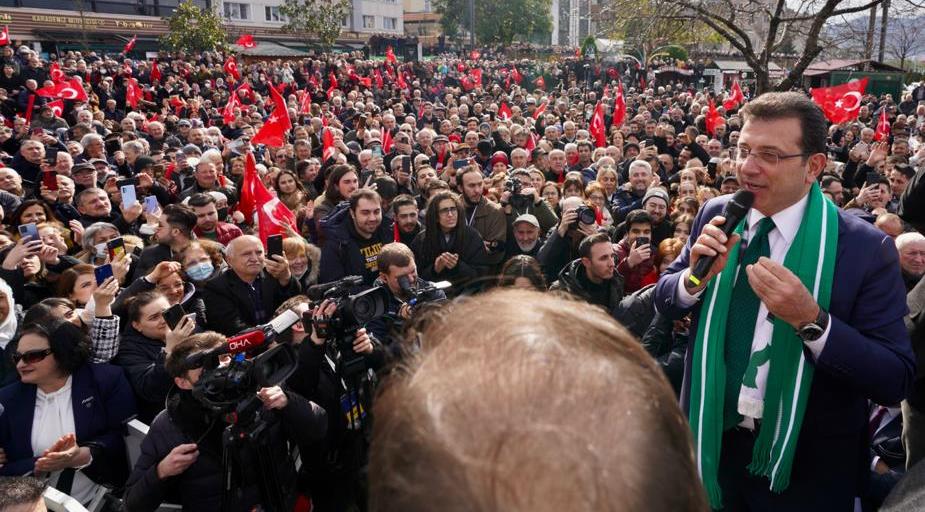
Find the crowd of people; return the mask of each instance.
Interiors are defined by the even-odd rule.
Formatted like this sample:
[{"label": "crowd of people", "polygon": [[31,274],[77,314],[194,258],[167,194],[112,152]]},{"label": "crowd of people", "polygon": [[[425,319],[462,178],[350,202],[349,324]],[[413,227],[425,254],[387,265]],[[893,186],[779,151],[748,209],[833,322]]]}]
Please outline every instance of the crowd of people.
[{"label": "crowd of people", "polygon": [[[442,335],[425,319],[444,308],[467,321],[443,327],[462,344],[470,331],[484,336],[483,348],[518,332],[505,314],[537,326],[563,309],[577,308],[557,321],[595,324],[609,315],[627,330],[600,327],[595,336],[620,338],[619,347],[574,348],[577,326],[544,358],[559,360],[558,350],[578,350],[577,360],[627,352],[660,376],[634,376],[625,382],[652,388],[662,404],[671,387],[684,404],[689,391],[690,351],[698,334],[697,314],[663,297],[665,277],[685,268],[722,196],[763,185],[743,182],[740,168],[810,155],[776,152],[744,139],[748,98],[708,119],[722,98],[682,83],[648,85],[631,69],[590,65],[579,59],[510,62],[501,54],[445,55],[423,62],[367,60],[360,54],[323,54],[295,61],[242,60],[233,54],[162,54],[153,60],[75,51],[44,57],[24,45],[0,47],[0,343],[6,354],[0,363],[0,476],[35,475],[86,505],[105,488],[134,512],[173,502],[194,511],[229,508],[223,485],[223,419],[200,400],[203,359],[235,335],[267,324],[289,310],[303,318],[279,333],[275,342],[294,347],[298,368],[281,383],[255,390],[274,441],[266,448],[286,461],[297,445],[301,467],[281,476],[318,510],[349,510],[379,501],[379,510],[409,509],[429,492],[381,468],[427,473],[404,458],[415,452],[386,433],[414,430],[432,464],[460,454],[472,439],[446,450],[415,419],[438,422],[415,380],[393,375],[415,352],[442,354],[438,367],[417,366],[435,390],[465,387],[476,375],[452,371],[473,355],[443,343],[429,350],[422,338]],[[889,238],[884,253],[899,255],[880,277],[917,307],[925,265],[925,184],[925,88],[898,97],[865,95],[855,120],[822,125],[827,135],[813,174],[819,190],[839,210]],[[925,453],[925,401],[919,380],[897,393],[864,395],[865,455],[863,479],[842,483],[869,511],[878,508],[892,488]],[[386,296],[382,313],[333,340],[332,318],[344,312],[334,299],[309,298],[309,289],[354,276],[351,294],[377,286]],[[255,178],[293,215],[278,226],[284,240],[275,249],[258,220],[251,203]],[[257,463],[245,456],[233,502],[241,511],[266,502]],[[151,427],[136,461],[126,463],[125,424],[134,418]],[[530,358],[520,347],[507,346],[494,357],[476,357],[485,371],[506,372],[505,358]],[[392,378],[403,391],[387,391],[383,431],[374,425],[372,397]],[[283,115],[292,121],[278,146],[251,142]],[[474,420],[497,426],[504,401],[473,411]],[[350,353],[363,363],[356,385],[343,378]],[[547,508],[557,501],[504,500],[505,508]],[[707,505],[696,485],[681,496],[694,511]],[[593,509],[619,495],[558,502]],[[481,484],[447,495],[468,500],[491,485]],[[483,393],[518,381],[477,380]],[[523,292],[497,288],[558,292],[574,302]],[[891,124],[888,134],[875,132],[883,111]],[[593,390],[595,404],[610,400],[603,388]],[[517,392],[511,400],[536,400],[539,395]],[[680,415],[658,419],[676,430]],[[726,240],[695,255],[721,252]],[[696,471],[685,465],[679,472],[696,481]],[[573,455],[563,457],[573,469],[583,464]],[[574,379],[596,387],[583,370]],[[497,454],[470,446],[479,458]],[[616,399],[640,407],[638,396]],[[856,246],[847,251],[877,252],[874,247]],[[608,413],[581,422],[607,422]],[[673,456],[692,458],[683,445]],[[444,402],[464,408],[458,396]],[[568,407],[564,394],[552,403]]]}]

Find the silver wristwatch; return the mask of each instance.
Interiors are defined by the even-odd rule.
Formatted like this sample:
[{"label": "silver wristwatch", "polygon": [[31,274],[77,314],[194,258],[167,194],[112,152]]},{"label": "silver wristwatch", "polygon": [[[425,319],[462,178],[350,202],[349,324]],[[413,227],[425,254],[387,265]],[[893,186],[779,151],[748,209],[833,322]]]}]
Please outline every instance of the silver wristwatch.
[{"label": "silver wristwatch", "polygon": [[797,335],[805,342],[817,341],[825,332],[828,326],[829,320],[829,316],[827,312],[820,308],[820,311],[815,320],[809,323],[802,325],[797,331]]}]

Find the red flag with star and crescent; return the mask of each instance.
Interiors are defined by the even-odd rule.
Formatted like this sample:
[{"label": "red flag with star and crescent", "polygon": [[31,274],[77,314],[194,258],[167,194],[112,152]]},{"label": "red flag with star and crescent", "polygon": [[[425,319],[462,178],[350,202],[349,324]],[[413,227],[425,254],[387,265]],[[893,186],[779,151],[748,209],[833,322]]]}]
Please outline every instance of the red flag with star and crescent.
[{"label": "red flag with star and crescent", "polygon": [[62,81],[64,78],[64,73],[61,69],[57,61],[50,63],[49,70],[49,75],[52,81],[56,83]]},{"label": "red flag with star and crescent", "polygon": [[152,68],[150,74],[150,81],[153,82],[156,80],[159,81],[162,79],[162,75],[156,59],[152,62]]},{"label": "red flag with star and crescent", "polygon": [[260,239],[266,244],[268,237],[274,235],[287,235],[286,225],[290,226],[292,230],[297,230],[296,218],[292,211],[281,202],[278,197],[274,197],[266,188],[259,176],[253,154],[248,152],[245,159],[245,169],[239,202],[237,208],[244,216],[247,223],[252,223],[254,214],[256,212]]},{"label": "red flag with star and crescent", "polygon": [[63,115],[64,107],[64,102],[60,99],[56,99],[56,100],[46,103],[45,106],[49,107],[53,112],[56,117],[60,117]]},{"label": "red flag with star and crescent", "polygon": [[240,80],[241,77],[235,57],[233,55],[229,55],[226,60],[224,64],[223,68],[226,74],[230,77],[236,82]]},{"label": "red flag with star and crescent", "polygon": [[323,161],[326,162],[332,158],[336,155],[336,149],[334,145],[333,133],[330,128],[325,129],[322,137],[323,151]]},{"label": "red flag with star and crescent", "polygon": [[505,101],[499,108],[498,113],[498,117],[503,120],[511,119],[512,115],[512,111]]},{"label": "red flag with star and crescent", "polygon": [[236,42],[237,45],[241,46],[246,49],[251,49],[257,46],[256,42],[254,40],[253,35],[249,34],[245,34],[240,36]]},{"label": "red flag with star and crescent", "polygon": [[545,112],[548,104],[548,101],[544,101],[534,112],[532,116],[533,119],[536,120]]},{"label": "red flag with star and crescent", "polygon": [[811,88],[810,92],[815,103],[821,107],[826,117],[833,123],[843,123],[857,118],[862,101],[869,79],[865,77],[862,79],[830,87]]},{"label": "red flag with star and crescent", "polygon": [[252,140],[252,144],[263,144],[268,146],[277,147],[283,146],[285,142],[284,133],[292,127],[285,99],[281,95],[271,83],[269,89],[274,104],[274,108],[270,116]]},{"label": "red flag with star and crescent", "polygon": [[133,108],[137,108],[138,102],[141,100],[143,93],[138,84],[137,79],[133,78],[127,79],[125,98],[125,103]]},{"label": "red flag with star and crescent", "polygon": [[881,111],[875,133],[874,140],[880,141],[882,140],[886,141],[889,137],[891,128],[891,124],[888,119],[887,114],[887,109],[883,108]]},{"label": "red flag with star and crescent", "polygon": [[728,111],[735,108],[745,100],[744,95],[737,79],[734,79],[733,84],[731,90],[731,95],[725,100],[723,104],[723,108]]},{"label": "red flag with star and crescent", "polygon": [[593,113],[589,127],[589,131],[595,142],[596,147],[606,147],[606,130],[604,118],[603,104],[599,101]]},{"label": "red flag with star and crescent", "polygon": [[88,96],[82,84],[78,78],[73,77],[69,80],[60,82],[49,87],[45,87],[35,90],[36,94],[43,97],[54,97],[68,100],[83,101],[88,101]]},{"label": "red flag with star and crescent", "polygon": [[388,46],[385,53],[385,58],[388,63],[394,64],[398,61],[391,46]]},{"label": "red flag with star and crescent", "polygon": [[2,30],[0,30],[0,46],[5,46],[10,44],[10,38],[9,33],[8,26],[3,26]]},{"label": "red flag with star and crescent", "polygon": [[137,40],[137,35],[133,35],[132,39],[126,43],[126,44],[123,49],[123,54],[127,54],[132,51],[136,44]]},{"label": "red flag with star and crescent", "polygon": [[304,90],[301,97],[300,102],[300,113],[307,114],[311,112],[311,105],[312,99],[311,95],[308,90]]},{"label": "red flag with star and crescent", "polygon": [[235,109],[241,107],[240,99],[236,91],[235,91],[230,94],[229,99],[226,104],[223,110],[223,121],[228,124],[234,121],[235,117]]},{"label": "red flag with star and crescent", "polygon": [[622,82],[619,82],[616,91],[615,95],[614,108],[611,126],[621,127],[626,117],[626,103],[623,89]]},{"label": "red flag with star and crescent", "polygon": [[512,69],[510,76],[517,84],[520,84],[523,78],[522,74],[517,70],[516,66],[513,66]]}]

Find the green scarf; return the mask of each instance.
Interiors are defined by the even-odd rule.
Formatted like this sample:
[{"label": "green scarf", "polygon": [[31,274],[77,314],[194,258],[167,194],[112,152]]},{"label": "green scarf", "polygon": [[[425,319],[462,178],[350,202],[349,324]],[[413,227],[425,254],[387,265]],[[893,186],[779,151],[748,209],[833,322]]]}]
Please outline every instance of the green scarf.
[{"label": "green scarf", "polygon": [[[706,290],[693,352],[689,421],[692,428],[698,467],[712,507],[718,509],[722,507],[722,497],[717,475],[723,434],[723,413],[726,371],[724,359],[725,330],[730,298],[737,269],[739,248],[738,244],[732,248],[724,270],[709,283]],[[769,478],[772,490],[779,493],[787,488],[796,446],[810,391],[814,367],[805,360],[802,341],[790,325],[779,319],[774,319],[770,349],[770,363],[764,399],[762,427],[755,443],[752,460],[748,468],[753,474]],[[798,276],[822,309],[829,309],[838,235],[838,215],[836,206],[823,196],[818,184],[813,183],[801,225],[785,257],[784,266]],[[744,219],[734,231],[741,235],[745,226]],[[738,279],[747,279],[743,268]]]}]

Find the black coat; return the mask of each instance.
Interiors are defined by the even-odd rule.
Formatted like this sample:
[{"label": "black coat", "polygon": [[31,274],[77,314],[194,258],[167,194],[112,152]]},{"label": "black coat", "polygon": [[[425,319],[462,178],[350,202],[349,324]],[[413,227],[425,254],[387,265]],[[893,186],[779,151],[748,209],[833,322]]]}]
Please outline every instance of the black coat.
[{"label": "black coat", "polygon": [[136,397],[139,412],[138,417],[143,423],[150,424],[154,418],[165,406],[165,401],[169,391],[173,384],[173,380],[164,368],[165,357],[164,342],[146,337],[129,325],[120,338],[118,353],[111,363],[122,367]]},{"label": "black coat", "polygon": [[[447,242],[441,234],[436,235],[440,237],[440,247],[439,251],[433,251],[427,243],[428,232],[424,230],[415,237],[411,248],[414,254],[419,274],[423,279],[437,282],[447,280],[454,284],[453,293],[457,294],[463,288],[487,272],[490,267],[487,260],[489,256],[479,233],[473,227],[465,226],[465,235],[461,240],[454,236]],[[459,261],[455,268],[437,272],[435,268],[435,260],[443,252],[459,254]]]},{"label": "black coat", "polygon": [[[258,325],[255,308],[250,295],[250,285],[241,280],[233,270],[229,268],[224,270],[206,283],[203,292],[203,300],[207,307],[207,328],[229,336],[251,327]],[[274,312],[285,300],[300,293],[301,289],[296,279],[291,277],[286,286],[282,286],[276,279],[264,271],[258,279],[261,287],[262,307],[267,316],[264,321],[271,319]]]},{"label": "black coat", "polygon": [[[361,252],[357,234],[349,210],[348,203],[342,202],[321,221],[320,226],[325,242],[323,246],[320,266],[319,283],[326,283],[335,281],[347,276],[360,276],[364,278],[364,284],[370,285],[378,275],[378,271],[368,271],[366,265],[366,258]],[[370,243],[383,246],[394,241],[394,236],[391,219],[384,217],[379,227],[372,236]]]},{"label": "black coat", "polygon": [[617,306],[622,298],[624,293],[624,285],[622,276],[615,271],[613,276],[607,283],[610,289],[609,298],[609,303],[605,304],[593,302],[593,297],[586,288],[585,283],[587,279],[585,275],[585,269],[580,259],[576,259],[564,268],[562,270],[559,275],[559,279],[551,285],[550,290],[555,290],[564,291],[576,297],[591,303],[602,307],[609,312],[613,311]]}]

